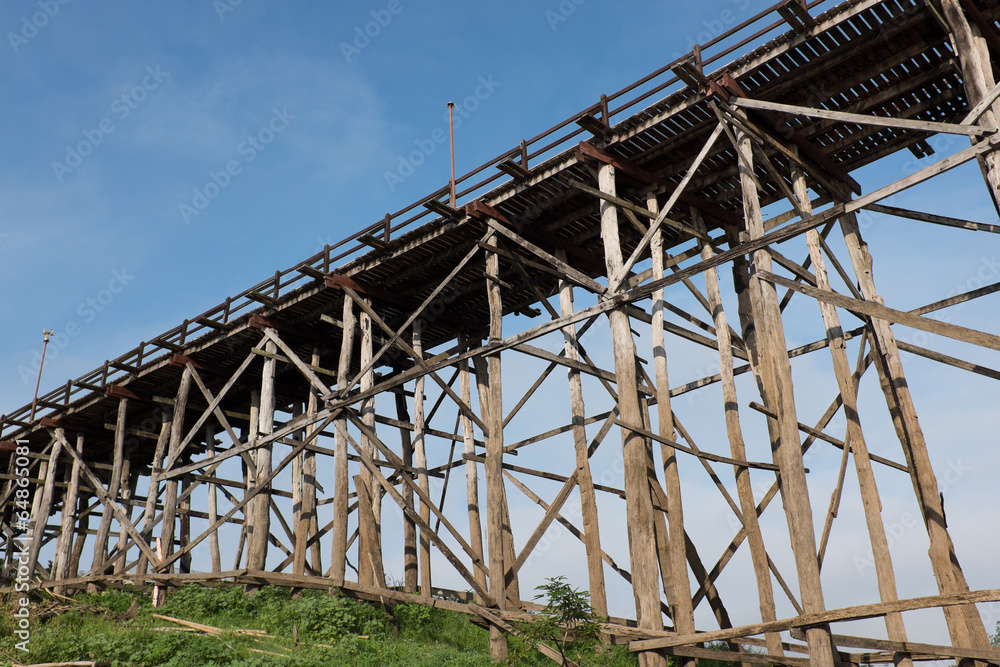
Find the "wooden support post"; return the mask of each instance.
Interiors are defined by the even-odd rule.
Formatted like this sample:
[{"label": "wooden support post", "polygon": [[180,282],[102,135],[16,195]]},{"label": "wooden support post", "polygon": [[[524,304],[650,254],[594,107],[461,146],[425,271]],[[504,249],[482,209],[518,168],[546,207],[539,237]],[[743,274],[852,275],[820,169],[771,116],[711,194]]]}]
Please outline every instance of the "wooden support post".
[{"label": "wooden support post", "polygon": [[[313,532],[312,526],[317,523],[316,510],[316,451],[307,450],[303,454],[301,471],[298,477],[300,486],[299,508],[295,518],[295,539],[293,571],[297,576],[305,573],[306,561],[310,533]],[[310,386],[306,407],[307,421],[313,424],[318,408],[317,388]],[[312,550],[312,569],[316,572],[322,571],[319,559],[319,542],[315,541]],[[318,367],[320,359],[318,347],[313,349],[311,363],[312,367]]]},{"label": "wooden support post", "polygon": [[[122,508],[131,521],[132,517],[135,494],[139,475],[132,473],[132,459],[131,452],[126,450],[123,457],[119,487]],[[119,554],[126,552],[129,539],[129,534],[127,530],[120,528],[118,538],[117,550]],[[128,563],[127,552],[114,563],[114,571],[116,575],[124,574]]]},{"label": "wooden support post", "polygon": [[[261,571],[266,569],[266,561],[269,542],[271,513],[269,492],[265,489],[256,495],[249,504],[249,514],[247,524],[247,569]],[[275,406],[275,386],[276,358],[268,355],[264,361],[262,373],[256,439],[263,438],[273,433]],[[272,447],[270,443],[256,449],[255,465],[256,469],[255,489],[263,484],[272,471]],[[272,355],[276,353],[277,347],[273,340],[267,340],[264,350]],[[247,585],[247,593],[255,593],[260,587],[255,585]]]},{"label": "wooden support post", "polygon": [[[590,603],[598,616],[606,617],[608,613],[597,505],[589,458],[589,444],[585,427],[586,414],[580,370],[571,368],[567,370],[570,393],[570,402],[576,460],[577,482],[581,498],[581,508],[588,566]],[[562,329],[566,359],[580,363],[580,353],[575,324],[571,323]],[[560,312],[563,317],[574,312],[574,299],[572,283],[565,280],[559,280]],[[558,249],[555,256],[562,261],[566,261],[566,250]]]},{"label": "wooden support post", "polygon": [[[304,575],[305,569],[305,558],[308,529],[308,518],[303,522],[303,479],[304,451],[293,459],[291,467],[292,521],[293,552],[292,557],[293,575],[298,576]],[[302,417],[302,402],[296,402],[293,407],[293,418]],[[305,436],[304,428],[295,432],[295,439],[300,440]],[[300,536],[300,526],[304,526],[306,533]]]},{"label": "wooden support post", "polygon": [[[963,84],[970,107],[977,106],[987,98],[996,84],[991,63],[991,55],[977,25],[968,21],[962,8],[960,0],[941,0],[940,4],[944,18],[951,30],[952,41],[956,49],[960,65]],[[994,150],[976,157],[981,169],[996,209],[1000,214],[1000,155]],[[982,127],[995,130],[1000,119],[1000,103],[994,102],[980,118],[978,124]]]},{"label": "wooden support post", "polygon": [[[417,593],[419,577],[419,568],[417,554],[417,532],[415,522],[404,510],[403,517],[404,573],[404,590],[408,593]],[[413,468],[413,450],[411,432],[409,428],[401,426],[399,430],[402,450],[401,458],[404,466],[408,468]],[[405,395],[401,392],[394,394],[398,420],[406,424],[410,422]],[[414,494],[411,486],[403,484],[402,496],[405,506],[414,509]]]},{"label": "wooden support post", "polygon": [[[322,552],[321,543],[318,538],[319,532],[317,490],[317,463],[316,452],[308,449],[305,453],[303,468],[303,480],[305,492],[303,500],[303,513],[309,520],[306,530],[306,538],[312,541],[311,554],[311,565],[314,572],[318,574],[322,572]],[[318,389],[314,386],[310,386],[309,395],[306,408],[310,423],[314,423],[319,407],[319,396]],[[321,358],[319,346],[315,346],[312,351],[311,362],[313,367],[320,367]],[[316,444],[315,438],[312,444]]]},{"label": "wooden support post", "polygon": [[[191,506],[189,489],[192,483],[190,476],[186,475],[180,478],[179,522],[178,541],[181,547],[184,547],[190,543],[191,535],[191,518],[190,514]],[[179,572],[184,574],[191,573],[192,556],[190,551],[186,551],[179,559]]]},{"label": "wooden support post", "polygon": [[[923,434],[906,380],[893,333],[889,322],[872,317],[870,338],[873,359],[893,422],[904,453],[912,482],[928,534],[930,544],[929,555],[939,590],[942,595],[963,593],[969,590],[946,525],[942,500]],[[875,287],[871,254],[861,236],[856,217],[853,213],[841,217],[841,225],[857,279],[859,289],[865,300],[883,303]],[[991,646],[982,620],[974,605],[958,605],[943,608],[953,645],[981,649]]]},{"label": "wooden support post", "polygon": [[[175,399],[169,438],[168,453],[166,458],[167,466],[175,466],[179,448],[184,432],[184,425],[186,409],[192,381],[192,368],[188,363],[184,368]],[[168,478],[165,485],[163,505],[163,516],[160,536],[164,557],[168,557],[173,553],[175,524],[178,489],[178,483],[177,478]],[[166,569],[158,569],[155,571],[167,573],[172,572],[172,566],[166,566]]]},{"label": "wooden support post", "polygon": [[[64,494],[59,537],[56,546],[54,579],[58,581],[77,576],[77,572],[70,570],[73,542],[73,527],[79,489],[80,465],[75,459],[73,465],[67,468],[66,479],[68,483],[68,487]],[[76,440],[76,451],[82,455],[84,439],[83,433],[78,433]],[[65,587],[58,586],[52,590],[58,594],[65,594]]]},{"label": "wooden support post", "polygon": [[[621,429],[624,460],[624,479],[629,546],[638,628],[661,631],[663,627],[660,607],[656,545],[650,526],[654,524],[654,514],[651,500],[648,473],[647,443],[642,436],[628,429]],[[637,388],[636,363],[636,350],[625,308],[615,308],[607,312],[610,321],[618,392],[618,408],[622,422],[641,428],[643,421]],[[607,275],[614,276],[620,272],[623,262],[619,232],[618,212],[614,205],[603,198],[600,202],[601,223]],[[603,163],[599,169],[598,176],[600,191],[616,197],[615,167]],[[666,667],[666,657],[654,651],[640,652],[640,664],[644,667]]]},{"label": "wooden support post", "polygon": [[[505,576],[507,570],[503,545],[504,511],[507,503],[503,477],[503,424],[501,366],[500,353],[487,357],[488,372],[483,380],[487,383],[484,389],[488,399],[483,420],[487,424],[485,473],[487,489],[487,531],[489,555],[489,592],[502,612],[507,606]],[[486,257],[487,293],[490,319],[489,336],[490,342],[502,340],[502,305],[499,279],[499,255],[488,251]],[[491,629],[490,646],[492,659],[496,661],[506,660],[508,653],[507,642],[502,630],[494,625]],[[495,235],[486,242],[489,247],[497,247],[497,239]]]},{"label": "wooden support post", "polygon": [[62,442],[65,437],[63,429],[57,428],[55,432],[57,434],[47,460],[43,460],[40,469],[40,477],[45,480],[40,494],[36,491],[32,512],[32,536],[27,565],[28,566],[29,576],[33,576],[37,565],[39,552],[42,546],[46,526],[52,507],[54,488],[59,456],[62,449]]},{"label": "wooden support post", "polygon": [[[334,496],[331,562],[331,576],[334,586],[343,586],[346,568],[346,555],[348,534],[347,523],[349,509],[348,505],[349,481],[347,447],[347,418],[343,414],[335,420]],[[343,303],[341,341],[341,347],[337,375],[339,391],[346,391],[349,385],[353,352],[354,334],[356,323],[353,300],[345,294]]]},{"label": "wooden support post", "polygon": [[[359,556],[358,560],[359,582],[364,585],[376,585],[380,576],[384,579],[384,573],[378,573],[373,568],[375,564],[381,564],[380,503],[376,502],[381,496],[380,489],[376,488],[373,474],[368,469],[362,469],[359,474],[361,481],[365,486],[370,505],[362,511],[360,491],[359,489]],[[362,368],[369,366],[373,355],[372,317],[363,309],[359,317],[359,325],[361,333],[360,363]],[[363,423],[373,432],[375,427],[374,396],[361,400],[360,411]],[[374,370],[370,369],[360,378],[360,389],[363,393],[374,386]],[[369,436],[362,434],[360,445],[368,456],[374,458],[375,447]],[[365,555],[376,551],[380,554],[378,558],[369,558]],[[374,523],[369,527],[362,524],[369,521]],[[369,543],[369,539],[374,539],[375,543]]]},{"label": "wooden support post", "polygon": [[[483,547],[477,462],[466,459],[466,490],[470,533],[469,542],[475,557],[483,561]],[[476,456],[473,424],[471,419],[463,412],[460,413],[464,452],[466,456]],[[460,366],[460,387],[461,399],[467,405],[471,405],[471,385],[468,361],[463,361]],[[473,572],[477,581],[482,588],[486,589],[486,577],[480,568],[474,568]],[[459,337],[460,350],[464,352],[469,348],[469,340],[466,334],[460,332]]]},{"label": "wooden support post", "polygon": [[89,529],[91,513],[85,511],[89,506],[92,496],[88,494],[79,494],[77,502],[76,517],[76,537],[74,542],[68,570],[71,577],[76,576],[79,571],[79,565],[84,549]]},{"label": "wooden support post", "polygon": [[[777,419],[768,419],[775,463],[780,466],[781,492],[798,574],[803,610],[807,613],[817,613],[824,609],[814,529],[796,416],[791,373],[777,296],[773,285],[751,278],[749,292],[756,335],[756,345],[764,400],[777,415]],[[746,227],[751,239],[759,238],[765,234],[753,169],[753,155],[750,136],[737,127],[736,134]],[[810,660],[823,667],[833,667],[835,660],[828,627],[814,627],[807,630]],[[771,258],[765,248],[753,253],[753,272],[771,271]]]},{"label": "wooden support post", "polygon": [[[695,628],[685,548],[683,510],[679,473],[675,449],[668,445],[660,443],[667,507],[668,534],[667,543],[671,573],[670,579],[671,583],[670,603],[674,625],[677,631],[683,633],[694,632]],[[664,293],[662,288],[652,294],[652,340],[659,435],[670,440],[676,440],[676,435],[670,397],[664,326]],[[650,240],[653,280],[664,278],[664,251],[661,229],[657,229]],[[647,206],[654,214],[660,211],[655,195],[651,194],[647,198]],[[695,660],[688,658],[681,661],[686,665],[695,665]]]},{"label": "wooden support post", "polygon": [[[221,555],[218,531],[214,531],[210,537],[210,554],[213,573],[222,572]],[[214,524],[218,518],[218,501],[216,483],[208,482],[208,517],[209,525]],[[210,425],[205,425],[206,457],[211,458],[216,454],[215,428]]]},{"label": "wooden support post", "polygon": [[[746,454],[739,417],[738,405],[733,366],[732,342],[728,322],[723,306],[716,267],[706,271],[706,295],[714,317],[714,324],[717,334],[726,426],[733,459],[746,460]],[[746,466],[733,466],[744,527],[747,534],[756,580],[762,622],[777,621],[772,582],[769,569],[768,559],[759,524],[749,471]],[[765,635],[765,640],[770,656],[784,656],[779,633],[771,632]],[[705,233],[706,227],[697,210],[692,209],[692,219],[696,229]],[[709,259],[715,254],[709,243],[701,241],[701,259]]]},{"label": "wooden support post", "polygon": [[[113,463],[111,475],[108,486],[108,496],[117,501],[120,486],[124,455],[124,445],[128,399],[120,397],[118,407],[113,449]],[[108,538],[113,518],[112,512],[106,507],[102,512],[102,518],[95,541],[91,574],[105,574],[104,564],[108,554]],[[95,593],[99,588],[94,584],[90,584],[87,590]]]},{"label": "wooden support post", "polygon": [[[161,426],[154,451],[144,513],[142,535],[148,546],[152,539],[152,533],[154,525],[156,501],[159,495],[159,469],[161,468],[169,440],[172,426],[172,412],[162,408],[160,414]],[[137,576],[141,578],[147,572],[148,560],[143,552],[139,558],[136,571]]]},{"label": "wooden support post", "polygon": [[[417,484],[428,498],[430,491],[427,468],[424,396],[425,380],[423,374],[415,380],[414,399],[413,464],[417,471]],[[419,532],[418,554],[420,593],[426,600],[431,597],[431,585],[430,538],[422,528]],[[414,353],[422,359],[423,354],[422,341],[422,320],[417,320],[413,325],[412,341]],[[430,524],[431,509],[421,501],[418,514],[426,525]]]},{"label": "wooden support post", "polygon": [[[357,474],[354,479],[358,495],[359,526],[363,539],[359,541],[359,571],[361,563],[368,561],[368,570],[374,578],[374,584],[363,584],[385,589],[386,585],[380,549],[376,547],[380,544],[380,537],[375,533],[376,527],[376,522],[372,512],[372,498],[369,494],[370,483]],[[365,546],[369,548],[364,551],[360,551]],[[365,517],[365,513],[370,515]]]},{"label": "wooden support post", "polygon": [[[837,311],[831,304],[817,301],[824,322],[829,349],[847,422],[846,442],[850,443],[850,448],[845,447],[845,457],[849,450],[854,459],[872,550],[880,596],[883,603],[898,600],[892,563],[881,515],[882,508],[867,446],[861,425],[857,407],[857,391],[846,350],[842,327]],[[813,227],[805,233],[817,288],[831,289],[819,231]],[[812,209],[803,172],[797,166],[792,168],[792,182],[794,194],[804,214],[811,215]],[[902,616],[898,613],[888,613],[884,618],[889,640],[907,642]],[[895,663],[902,667],[909,667],[913,661],[905,654],[896,654]]]}]

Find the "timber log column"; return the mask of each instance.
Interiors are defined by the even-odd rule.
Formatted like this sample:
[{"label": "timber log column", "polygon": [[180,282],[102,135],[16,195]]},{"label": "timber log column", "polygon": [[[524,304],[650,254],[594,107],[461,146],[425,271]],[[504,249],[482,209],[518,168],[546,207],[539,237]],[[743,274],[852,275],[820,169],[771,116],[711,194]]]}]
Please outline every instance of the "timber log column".
[{"label": "timber log column", "polygon": [[[265,570],[270,530],[270,494],[265,490],[256,495],[250,502],[250,509],[247,545],[247,569],[252,570]],[[264,361],[262,373],[257,426],[255,438],[266,438],[273,432],[275,405],[275,383],[276,361],[275,356],[267,356]],[[261,486],[272,471],[272,447],[269,443],[256,449],[256,477],[254,488]],[[265,351],[272,355],[276,354],[276,344],[271,340],[267,340]],[[247,586],[248,592],[255,592],[258,586]]]},{"label": "timber log column", "polygon": [[[646,439],[635,431],[624,428],[622,434],[627,523],[633,588],[639,629],[663,630],[660,605],[656,542],[653,531],[654,517],[647,470],[650,464]],[[618,396],[618,407],[620,418],[624,423],[642,429],[644,421],[637,388],[636,350],[629,323],[629,318],[623,307],[608,311],[611,328]],[[602,239],[604,243],[607,274],[610,282],[621,270],[623,265],[617,207],[605,200],[600,201]],[[615,168],[606,164],[599,167],[599,187],[606,194],[616,196]],[[640,653],[640,664],[644,667],[666,667],[667,661],[664,656],[653,651]]]},{"label": "timber log column", "polygon": [[[940,4],[946,21],[951,31],[952,43],[958,55],[963,83],[970,107],[977,107],[991,96],[996,83],[991,63],[990,50],[976,21],[970,21],[963,10],[961,0],[941,0]],[[992,151],[977,157],[996,209],[1000,214],[1000,153]],[[993,100],[982,112],[980,118],[971,120],[984,128],[995,129],[1000,127],[1000,104]]]},{"label": "timber log column", "polygon": [[[774,461],[780,468],[781,494],[797,571],[803,610],[806,614],[824,611],[824,605],[814,528],[797,422],[791,372],[780,309],[775,289],[771,284],[756,278],[757,273],[772,271],[771,257],[766,248],[753,252],[748,292],[754,325],[758,377],[764,402],[777,418],[767,418]],[[757,188],[753,171],[754,159],[750,136],[736,127],[736,135],[746,229],[751,239],[761,238],[765,233]],[[829,627],[810,627],[806,631],[810,662],[824,667],[833,667],[835,661]]]}]

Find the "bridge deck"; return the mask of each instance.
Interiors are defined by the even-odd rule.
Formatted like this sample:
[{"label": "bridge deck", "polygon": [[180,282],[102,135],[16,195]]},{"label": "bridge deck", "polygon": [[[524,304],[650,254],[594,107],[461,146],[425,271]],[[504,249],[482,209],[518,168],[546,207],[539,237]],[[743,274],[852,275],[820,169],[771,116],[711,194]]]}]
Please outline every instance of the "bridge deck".
[{"label": "bridge deck", "polygon": [[[393,298],[374,298],[375,307],[389,324],[398,323],[434,289],[452,265],[482,237],[482,225],[459,210],[452,219],[421,209],[423,201],[441,201],[445,189],[394,216],[387,244],[382,225],[374,225],[117,358],[39,399],[38,415],[91,431],[87,454],[102,459],[110,449],[113,435],[103,425],[113,423],[118,399],[104,395],[110,385],[126,385],[135,395],[173,396],[181,369],[169,362],[176,352],[232,372],[256,337],[250,323],[252,313],[279,320],[301,332],[304,352],[314,338],[327,351],[339,349],[339,330],[320,319],[339,298],[323,284],[318,272],[336,273],[391,294]],[[715,40],[729,46],[721,55],[740,57],[704,75],[715,82],[730,74],[752,99],[897,118],[943,121],[957,121],[970,111],[948,34],[930,6],[917,0],[854,0],[836,5],[814,19],[820,29],[802,35],[791,29],[746,53],[756,36],[789,27],[773,8]],[[596,198],[570,183],[595,186],[593,168],[573,143],[585,140],[609,154],[641,167],[651,179],[633,178],[619,185],[618,197],[644,207],[646,192],[672,192],[718,122],[711,106],[714,95],[678,79],[668,65],[643,81],[647,90],[628,99],[636,83],[610,99],[623,102],[601,137],[601,104],[579,114],[593,119],[586,132],[570,118],[532,140],[530,157],[553,145],[570,147],[538,164],[528,163],[528,173],[496,183],[501,173],[489,171],[504,162],[521,163],[522,148],[514,149],[460,179],[461,201],[481,199],[505,215],[527,239],[550,251],[563,248],[576,268],[596,279],[605,273]],[[847,182],[849,172],[902,149],[927,150],[924,133],[786,114],[781,131],[816,146],[824,162],[817,171],[833,171]],[[671,218],[688,223],[687,203],[700,205],[712,230],[737,229],[743,224],[735,153],[727,140],[716,142]],[[453,340],[459,327],[473,336],[483,335],[488,317],[483,266],[472,263],[456,277],[440,316],[424,334],[429,349]],[[538,293],[552,295],[557,278],[552,273],[502,261],[505,312],[530,312]],[[44,433],[31,434],[27,422],[30,404],[3,416],[3,437],[44,439]],[[765,204],[782,199],[782,192],[770,174],[757,169]],[[692,239],[686,234],[667,229],[664,246],[679,247]],[[635,228],[622,233],[623,250],[630,254],[641,235]],[[788,173],[789,159],[773,150],[767,152],[780,173]],[[993,21],[1000,15],[1000,3],[990,1],[984,13]],[[670,91],[661,100],[634,111],[656,91]],[[280,403],[300,398],[292,387],[283,393],[279,384]],[[823,185],[811,180],[812,191],[826,194]]]}]

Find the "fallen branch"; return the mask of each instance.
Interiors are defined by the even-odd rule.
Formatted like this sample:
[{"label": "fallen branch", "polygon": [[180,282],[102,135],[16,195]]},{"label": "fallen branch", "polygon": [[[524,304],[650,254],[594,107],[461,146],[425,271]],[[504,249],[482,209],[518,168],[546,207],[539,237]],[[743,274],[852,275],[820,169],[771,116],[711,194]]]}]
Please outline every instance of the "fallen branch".
[{"label": "fallen branch", "polygon": [[227,632],[231,633],[256,636],[268,636],[264,630],[250,629],[225,629],[172,617],[156,614],[152,614],[153,617],[172,622],[210,635],[217,636]]}]

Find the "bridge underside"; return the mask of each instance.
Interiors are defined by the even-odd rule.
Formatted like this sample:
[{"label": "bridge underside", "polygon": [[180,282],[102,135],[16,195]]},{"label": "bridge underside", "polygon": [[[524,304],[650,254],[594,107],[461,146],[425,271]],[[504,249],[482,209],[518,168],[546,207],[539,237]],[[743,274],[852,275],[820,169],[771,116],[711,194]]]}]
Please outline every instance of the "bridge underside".
[{"label": "bridge underside", "polygon": [[[717,40],[462,178],[456,200],[438,193],[158,337],[0,420],[5,582],[29,574],[37,586],[53,590],[216,581],[339,589],[364,598],[435,604],[469,613],[491,626],[493,656],[504,657],[507,624],[536,609],[518,580],[541,563],[559,562],[543,552],[561,527],[559,574],[578,568],[600,616],[623,590],[635,600],[627,619],[611,615],[603,630],[638,651],[643,665],[664,665],[668,655],[707,657],[703,642],[726,640],[740,661],[795,665],[954,659],[1000,664],[974,603],[1000,600],[999,590],[970,591],[948,532],[940,489],[900,360],[903,351],[998,381],[1000,371],[895,339],[897,329],[914,329],[996,352],[1000,337],[925,316],[1000,291],[999,282],[912,310],[883,303],[858,215],[866,211],[944,227],[973,244],[1000,227],[880,204],[908,187],[934,188],[937,175],[976,160],[994,203],[1000,186],[994,60],[1000,53],[997,0],[857,0],[807,5],[782,2]],[[928,536],[936,596],[900,600],[876,482],[909,476]],[[857,605],[830,609],[823,596],[840,585],[822,572],[841,507],[861,507],[878,589],[858,592]],[[903,149],[926,159],[934,134],[954,135],[970,146],[865,194],[850,173]],[[697,540],[703,510],[682,480],[706,472],[736,533],[718,558]],[[798,358],[829,356],[829,406],[815,424],[801,421]],[[813,509],[804,455],[833,447],[843,452],[829,509]],[[940,607],[952,642],[944,647],[910,641],[902,612]],[[870,454],[860,414],[886,414],[900,445],[896,457]],[[726,596],[724,571],[749,562],[757,596],[748,604]],[[832,625],[872,616],[885,620],[884,640],[843,636]],[[680,384],[667,375],[700,353],[709,371]],[[859,386],[866,374],[878,376],[879,401],[859,406]],[[711,445],[693,436],[709,414],[720,435]],[[705,603],[715,620],[713,628],[695,627],[696,610]],[[786,517],[781,527],[764,512],[778,495]],[[734,627],[745,605],[760,622]],[[742,646],[764,647],[767,657],[742,653]]]}]

